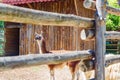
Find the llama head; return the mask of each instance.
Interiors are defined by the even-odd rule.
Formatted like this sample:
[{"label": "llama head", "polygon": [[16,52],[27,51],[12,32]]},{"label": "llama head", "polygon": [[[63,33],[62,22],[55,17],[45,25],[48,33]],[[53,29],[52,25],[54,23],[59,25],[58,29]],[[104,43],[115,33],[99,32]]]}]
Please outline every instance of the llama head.
[{"label": "llama head", "polygon": [[42,30],[40,34],[39,34],[35,32],[35,40],[40,40],[44,39]]},{"label": "llama head", "polygon": [[46,46],[45,41],[43,36],[43,32],[39,33],[41,34],[35,33],[35,38],[34,38],[36,41],[39,49],[39,53],[42,53],[40,54],[48,52],[46,49]]}]

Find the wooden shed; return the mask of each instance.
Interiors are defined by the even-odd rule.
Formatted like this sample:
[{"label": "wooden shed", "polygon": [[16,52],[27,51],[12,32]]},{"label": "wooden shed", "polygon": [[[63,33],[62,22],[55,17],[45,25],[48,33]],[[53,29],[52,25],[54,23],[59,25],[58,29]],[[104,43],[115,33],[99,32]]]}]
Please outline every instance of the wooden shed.
[{"label": "wooden shed", "polygon": [[[5,55],[23,55],[33,53],[38,53],[38,46],[36,45],[36,41],[34,40],[35,32],[40,33],[41,30],[45,32],[45,37],[47,45],[47,50],[51,51],[52,50],[67,50],[71,51],[76,50],[83,50],[90,49],[94,50],[94,40],[85,41],[81,40],[80,35],[80,31],[81,33],[82,28],[76,27],[71,27],[73,26],[68,27],[62,26],[64,27],[56,26],[47,26],[41,25],[25,24],[17,23],[5,22]],[[20,6],[33,9],[46,11],[53,12],[68,14],[73,14],[85,17],[92,18],[94,17],[94,12],[93,10],[85,9],[83,6],[83,0],[46,0],[26,0],[28,1],[22,0],[18,0],[20,1],[14,0],[4,0],[1,2],[5,3]]]}]

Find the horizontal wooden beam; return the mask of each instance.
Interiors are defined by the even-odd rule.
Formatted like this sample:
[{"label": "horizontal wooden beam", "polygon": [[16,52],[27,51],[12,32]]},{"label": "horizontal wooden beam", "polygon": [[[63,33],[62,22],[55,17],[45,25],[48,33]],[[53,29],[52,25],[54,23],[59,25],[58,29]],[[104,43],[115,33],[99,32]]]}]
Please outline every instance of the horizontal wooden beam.
[{"label": "horizontal wooden beam", "polygon": [[[105,59],[105,67],[107,67],[113,64],[120,63],[120,55],[116,55],[106,54]],[[84,64],[87,68],[87,70],[84,68],[83,69],[85,72],[88,71],[96,69],[95,68],[95,61],[93,60],[86,60],[85,59]]]},{"label": "horizontal wooden beam", "polygon": [[[94,39],[95,33],[95,29],[84,29],[81,31],[81,35],[80,36],[82,40],[85,40]],[[114,31],[106,31],[105,33],[105,37],[107,40],[110,39],[116,40],[120,40],[120,32]]]},{"label": "horizontal wooden beam", "polygon": [[80,36],[82,40],[87,40],[94,39],[95,35],[95,29],[83,29],[81,32]]},{"label": "horizontal wooden beam", "polygon": [[113,64],[120,63],[120,55],[115,55],[111,56],[106,57],[105,61],[106,60],[105,66],[108,67],[108,66]]},{"label": "horizontal wooden beam", "polygon": [[24,27],[22,26],[26,24],[16,23],[12,22],[14,23],[9,22],[11,23],[8,22],[6,23],[5,24],[5,28],[19,28]]},{"label": "horizontal wooden beam", "polygon": [[[92,9],[92,10],[96,10],[96,1],[92,0],[84,0],[83,4],[85,8]],[[114,15],[120,16],[120,9],[118,8],[114,8],[107,5],[106,8],[107,12]]]},{"label": "horizontal wooden beam", "polygon": [[[13,68],[26,67],[38,65],[49,64],[57,64],[67,62],[69,61],[70,63],[70,61],[83,60],[84,65],[83,63],[83,65],[87,67],[83,67],[81,68],[84,72],[92,70],[95,68],[95,62],[93,58],[91,57],[93,57],[93,53],[95,52],[91,51],[72,51],[74,52],[70,52],[61,54],[41,54],[43,55],[39,54],[33,54],[25,55],[10,57],[0,57],[0,71],[11,69]],[[117,63],[119,63],[120,61],[120,55],[114,55],[112,56],[106,56],[105,61],[106,62],[105,65],[107,67],[110,65]]]},{"label": "horizontal wooden beam", "polygon": [[57,54],[59,53],[53,54],[35,54],[23,55],[19,56],[7,57],[0,57],[0,68],[4,69],[7,68],[23,67],[26,66],[41,65],[46,64],[57,64],[66,62],[70,61],[83,60],[90,59],[94,56],[93,55],[94,52],[90,50],[85,50],[87,51],[74,51],[62,54]]},{"label": "horizontal wooden beam", "polygon": [[86,18],[70,14],[62,14],[49,12],[36,10],[25,8],[14,6],[6,4],[0,3],[0,20],[5,21],[14,22],[23,23],[27,23],[41,25],[46,25],[61,26],[73,26],[80,27],[84,28],[93,27],[94,20],[90,18]]},{"label": "horizontal wooden beam", "polygon": [[120,40],[120,32],[112,31],[107,31],[105,34],[106,39],[115,39]]},{"label": "horizontal wooden beam", "polygon": [[115,8],[108,6],[106,8],[108,13],[113,14],[117,16],[120,16],[120,8]]}]

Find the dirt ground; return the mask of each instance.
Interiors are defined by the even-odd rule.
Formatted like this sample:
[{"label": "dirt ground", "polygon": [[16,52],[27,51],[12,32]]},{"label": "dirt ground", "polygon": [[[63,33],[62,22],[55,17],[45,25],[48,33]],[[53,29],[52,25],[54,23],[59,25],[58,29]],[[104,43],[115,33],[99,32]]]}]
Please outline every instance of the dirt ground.
[{"label": "dirt ground", "polygon": [[[49,69],[47,65],[42,65],[40,66],[34,66],[30,67],[18,68],[4,71],[0,71],[0,80],[50,80],[50,78]],[[61,68],[56,68],[55,71],[55,80],[71,80],[71,74],[68,67],[67,66],[63,66],[63,68],[59,69]],[[120,80],[120,64],[119,64],[115,66],[114,65],[109,67],[108,66],[107,72],[107,76],[109,77],[106,77],[106,80]],[[89,77],[90,79],[90,75],[94,73],[92,72],[88,72],[87,74],[87,78]],[[82,80],[84,79],[79,79]],[[112,70],[113,68],[113,72]]]},{"label": "dirt ground", "polygon": [[[0,80],[50,80],[50,74],[49,69],[47,65],[41,65],[39,66],[35,66],[22,68],[18,68],[10,70],[4,71],[1,72],[0,70]],[[62,69],[57,67],[56,69],[55,67],[55,80],[71,80],[72,76],[71,78],[71,74],[70,71],[68,67],[64,65],[62,68]],[[64,51],[51,51],[54,52],[58,52],[56,53],[60,52],[59,53],[65,52],[67,51],[62,50]]]},{"label": "dirt ground", "polygon": [[[48,65],[43,65],[39,66],[35,66],[26,68],[18,68],[10,70],[0,72],[0,80],[50,80],[50,77],[49,70],[47,66]],[[71,80],[71,74],[68,67],[66,66],[65,66],[61,69],[57,68],[56,70],[55,68],[55,76],[56,80]]]}]

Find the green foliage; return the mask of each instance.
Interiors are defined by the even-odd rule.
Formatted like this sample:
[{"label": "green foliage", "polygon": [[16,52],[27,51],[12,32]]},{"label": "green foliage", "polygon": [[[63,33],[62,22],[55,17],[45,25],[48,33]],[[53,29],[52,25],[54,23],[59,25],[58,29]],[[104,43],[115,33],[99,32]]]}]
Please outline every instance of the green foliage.
[{"label": "green foliage", "polygon": [[[108,31],[111,30],[117,31],[115,30],[120,31],[120,16],[112,15],[113,14],[108,14],[107,16],[106,27]],[[117,0],[108,0],[109,5],[115,8],[120,8],[120,6],[116,3],[118,3]]]},{"label": "green foliage", "polygon": [[4,54],[4,22],[2,21],[0,21],[0,56]]},{"label": "green foliage", "polygon": [[4,26],[4,22],[2,21],[0,21],[0,28],[3,28]]}]

